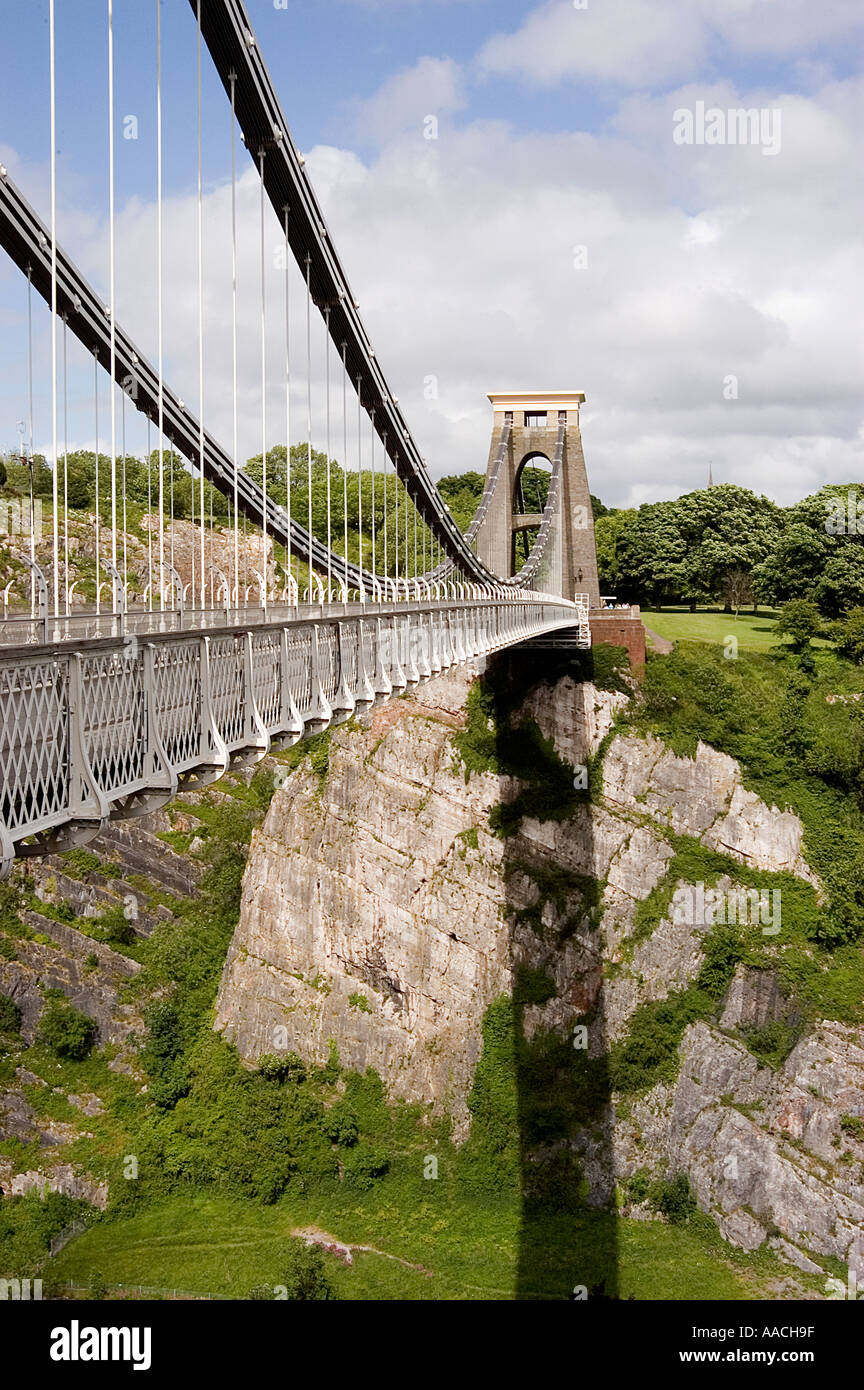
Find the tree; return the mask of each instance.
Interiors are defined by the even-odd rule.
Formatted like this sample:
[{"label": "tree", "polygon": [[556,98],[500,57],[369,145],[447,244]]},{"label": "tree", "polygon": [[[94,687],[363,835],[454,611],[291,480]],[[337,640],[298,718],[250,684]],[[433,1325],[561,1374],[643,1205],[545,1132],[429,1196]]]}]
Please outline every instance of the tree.
[{"label": "tree", "polygon": [[736,620],[742,604],[753,602],[754,598],[750,574],[745,569],[735,569],[729,571],[723,582],[721,590],[721,596],[726,604],[733,610]]},{"label": "tree", "polygon": [[826,563],[822,572],[813,586],[812,597],[823,615],[830,618],[837,618],[850,609],[864,605],[864,545],[843,544],[837,547]]},{"label": "tree", "polygon": [[291,1238],[289,1244],[285,1266],[280,1282],[286,1289],[288,1299],[302,1301],[333,1301],[336,1296],[326,1272],[323,1256],[317,1247],[298,1238]]},{"label": "tree", "polygon": [[[313,449],[311,457],[311,506],[313,535],[326,543],[328,535],[327,483],[329,471],[330,491],[330,536],[338,539],[343,534],[344,518],[343,470],[335,459],[328,460],[325,453]],[[290,452],[290,488],[291,517],[308,527],[310,494],[309,455],[307,443],[292,445]],[[267,494],[278,504],[284,507],[287,501],[287,452],[284,445],[278,445],[267,451]],[[262,454],[248,460],[244,471],[261,486],[263,478]],[[383,499],[383,477],[379,475],[377,483]],[[352,525],[349,498],[349,527]]]},{"label": "tree", "polygon": [[440,479],[437,485],[442,498],[448,506],[455,521],[463,531],[469,526],[479,504],[484,487],[485,475],[475,471],[471,471],[458,475],[448,475]]},{"label": "tree", "polygon": [[0,1033],[18,1034],[20,1030],[21,1013],[19,1007],[10,996],[0,993]]},{"label": "tree", "polygon": [[684,597],[704,591],[713,599],[721,598],[727,575],[734,570],[748,573],[769,554],[779,536],[782,522],[780,509],[769,499],[732,484],[721,485],[686,494],[673,503],[677,524],[686,546],[686,561],[683,567]]},{"label": "tree", "polygon": [[790,637],[793,649],[801,653],[809,647],[811,638],[821,633],[823,625],[819,610],[815,604],[805,599],[793,599],[784,605],[775,625],[775,630],[778,634]]},{"label": "tree", "polygon": [[66,1002],[52,998],[48,1003],[40,1019],[36,1040],[52,1050],[58,1057],[81,1061],[91,1051],[96,1035],[96,1025],[90,1017]]},{"label": "tree", "polygon": [[617,534],[616,554],[619,568],[618,583],[628,597],[641,600],[647,599],[658,607],[680,596],[685,579],[686,543],[679,527],[674,502],[643,504]]},{"label": "tree", "polygon": [[838,650],[841,654],[857,664],[864,664],[864,606],[851,609],[843,620],[834,624],[832,631]]},{"label": "tree", "polygon": [[[95,495],[95,456],[93,452],[74,451],[66,457],[66,480],[68,504],[70,508],[82,511],[93,507]],[[100,469],[102,464],[100,459]]]},{"label": "tree", "polygon": [[8,457],[5,465],[6,483],[20,493],[29,494],[31,478],[31,461],[34,496],[51,496],[53,489],[53,472],[42,454],[34,454],[31,460],[28,456],[22,463],[17,455]]},{"label": "tree", "polygon": [[830,539],[824,532],[820,534],[801,522],[789,522],[773,549],[753,571],[754,589],[761,599],[772,605],[781,605],[792,599],[811,597],[816,578],[822,571],[829,557],[831,544]]},{"label": "tree", "polygon": [[642,505],[637,511],[599,517],[595,529],[604,581],[614,585],[620,596],[661,605],[666,602],[685,601],[695,610],[696,604],[721,598],[728,575],[733,571],[749,572],[768,557],[782,530],[782,511],[769,499],[728,483],[714,488],[697,490],[670,501]]},{"label": "tree", "polygon": [[590,500],[592,511],[592,515],[595,522],[602,516],[615,514],[616,509],[612,508],[607,508],[600,498],[590,493]]},{"label": "tree", "polygon": [[618,554],[619,540],[637,516],[635,509],[611,511],[607,510],[595,516],[595,541],[601,588],[617,592],[622,580],[622,561]]},{"label": "tree", "polygon": [[864,604],[864,520],[859,513],[858,492],[854,484],[831,484],[785,511],[782,536],[770,554],[754,569],[754,586],[759,597],[770,603],[780,605],[795,597],[815,602],[824,617],[838,618],[845,609]]}]

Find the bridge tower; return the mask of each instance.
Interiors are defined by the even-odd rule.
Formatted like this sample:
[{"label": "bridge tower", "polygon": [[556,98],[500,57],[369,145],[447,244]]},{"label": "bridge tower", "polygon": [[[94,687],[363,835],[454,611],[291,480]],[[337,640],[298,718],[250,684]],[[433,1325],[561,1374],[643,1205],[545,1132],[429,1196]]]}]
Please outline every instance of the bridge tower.
[{"label": "bridge tower", "polygon": [[580,392],[502,392],[489,394],[494,413],[492,437],[486,479],[487,491],[494,480],[494,488],[477,534],[477,555],[498,575],[511,577],[515,570],[515,542],[518,531],[538,528],[542,517],[518,511],[519,484],[524,466],[534,459],[553,465],[562,429],[561,486],[561,593],[570,600],[577,593],[588,594],[591,608],[599,607],[599,587],[592,511],[580,431],[579,410],[586,397]]}]

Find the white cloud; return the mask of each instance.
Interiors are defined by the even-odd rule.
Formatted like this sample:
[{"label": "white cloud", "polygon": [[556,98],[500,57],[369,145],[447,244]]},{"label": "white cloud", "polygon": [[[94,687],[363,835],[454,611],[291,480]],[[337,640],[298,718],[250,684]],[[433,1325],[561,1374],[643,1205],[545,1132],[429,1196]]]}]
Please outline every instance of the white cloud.
[{"label": "white cloud", "polygon": [[649,4],[627,0],[590,0],[580,9],[570,0],[548,0],[534,9],[514,32],[493,35],[479,52],[479,69],[485,73],[511,75],[540,86],[552,86],[569,77],[619,84],[635,90],[655,90],[675,80],[698,73],[711,54],[725,49],[739,54],[788,57],[848,40],[861,25],[860,0],[739,0],[650,0]]},{"label": "white cloud", "polygon": [[541,86],[553,86],[566,77],[591,78],[648,90],[693,70],[704,58],[708,35],[695,0],[658,0],[634,5],[631,0],[590,0],[586,8],[576,9],[571,0],[549,0],[531,12],[515,33],[493,35],[482,48],[478,60],[481,71],[491,74],[515,75]]},{"label": "white cloud", "polygon": [[465,107],[464,85],[461,67],[451,59],[424,57],[411,67],[389,78],[371,99],[354,104],[356,126],[361,135],[370,137],[379,144],[385,144],[410,127],[422,132],[425,119],[431,115],[439,121],[444,117]]},{"label": "white cloud", "polygon": [[838,43],[861,29],[862,18],[859,0],[821,0],[817,5],[811,0],[726,0],[719,6],[709,0],[699,0],[707,23],[713,25],[728,45],[738,51],[751,54],[764,53],[775,57],[800,53],[809,48],[817,49]]},{"label": "white cloud", "polygon": [[[486,391],[513,388],[585,389],[584,436],[592,491],[617,504],[678,493],[704,483],[710,460],[716,480],[732,480],[789,502],[829,480],[863,477],[860,417],[862,264],[860,194],[853,176],[860,83],[834,82],[808,97],[693,85],[658,97],[630,96],[606,133],[525,134],[501,122],[473,122],[427,141],[414,117],[382,127],[386,142],[373,161],[331,146],[310,150],[306,162],[380,360],[435,475],[486,466],[491,420]],[[206,422],[226,445],[231,441],[230,190],[221,184],[206,195]],[[166,335],[169,381],[198,408],[194,199],[166,199]],[[260,450],[258,192],[253,169],[240,178],[241,455]],[[772,102],[783,109],[783,151],[773,160],[748,147],[677,147],[671,140],[672,110],[701,98],[725,107]],[[123,209],[118,227],[120,318],[152,357],[155,331],[153,207],[136,202]],[[279,233],[268,221],[268,439],[284,439],[284,398],[281,391],[283,279],[271,264]],[[91,278],[104,284],[105,230],[86,209],[72,216],[64,208],[64,238]],[[305,437],[305,331],[299,276],[292,277],[293,440]],[[313,429],[316,445],[323,444],[323,337],[317,316],[313,321]],[[411,114],[411,91],[396,81],[381,105]],[[341,454],[341,383],[334,369],[333,453]],[[574,247],[587,246],[587,269],[574,268]],[[737,377],[737,399],[724,400],[724,382]],[[437,379],[437,399],[428,399],[429,378]],[[44,440],[44,395],[37,405]],[[353,405],[348,449],[354,459]]]},{"label": "white cloud", "polygon": [[[326,160],[330,174],[325,206],[385,365],[436,473],[484,465],[488,445],[487,390],[513,387],[585,389],[585,446],[594,491],[616,501],[679,491],[703,483],[711,459],[715,474],[790,500],[830,479],[861,474],[859,293],[864,277],[857,230],[861,219],[850,184],[857,90],[840,82],[811,99],[785,97],[782,154],[769,161],[753,148],[680,149],[671,142],[671,110],[693,96],[690,87],[660,100],[633,98],[612,135],[521,135],[499,123],[476,123],[431,145],[415,135],[392,141],[358,179],[356,162],[332,151],[311,153],[310,169]],[[726,86],[709,89],[709,100],[746,106],[761,98]],[[424,378],[439,376],[440,400],[424,401]],[[575,245],[588,247],[588,269],[573,269]],[[724,381],[738,377],[738,400],[723,400]],[[343,159],[346,178],[333,177]]]}]

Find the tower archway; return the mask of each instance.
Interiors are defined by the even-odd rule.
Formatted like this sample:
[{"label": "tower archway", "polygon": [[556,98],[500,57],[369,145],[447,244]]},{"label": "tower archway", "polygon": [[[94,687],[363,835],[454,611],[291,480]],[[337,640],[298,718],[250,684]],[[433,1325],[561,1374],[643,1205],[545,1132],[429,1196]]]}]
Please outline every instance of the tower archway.
[{"label": "tower archway", "polygon": [[511,573],[518,573],[529,558],[538,534],[549,491],[553,461],[545,454],[537,449],[526,453],[516,468],[513,486],[511,528],[512,534]]}]

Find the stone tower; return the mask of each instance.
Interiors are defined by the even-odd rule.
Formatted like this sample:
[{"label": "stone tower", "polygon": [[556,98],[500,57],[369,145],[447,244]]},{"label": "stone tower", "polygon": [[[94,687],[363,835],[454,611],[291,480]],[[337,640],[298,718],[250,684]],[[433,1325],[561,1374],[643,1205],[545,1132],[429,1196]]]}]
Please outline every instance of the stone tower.
[{"label": "stone tower", "polygon": [[[580,392],[525,392],[519,393],[489,393],[494,412],[493,429],[486,479],[487,485],[497,470],[497,483],[477,535],[477,554],[497,575],[511,577],[515,567],[515,539],[518,531],[538,528],[541,517],[517,510],[518,485],[525,463],[539,457],[551,466],[555,456],[560,424],[564,426],[562,469],[562,595],[571,600],[575,593],[588,593],[592,609],[599,606],[599,589],[593,519],[579,424],[579,410],[586,397]],[[505,427],[509,419],[511,426],[509,438],[504,446]]]}]

